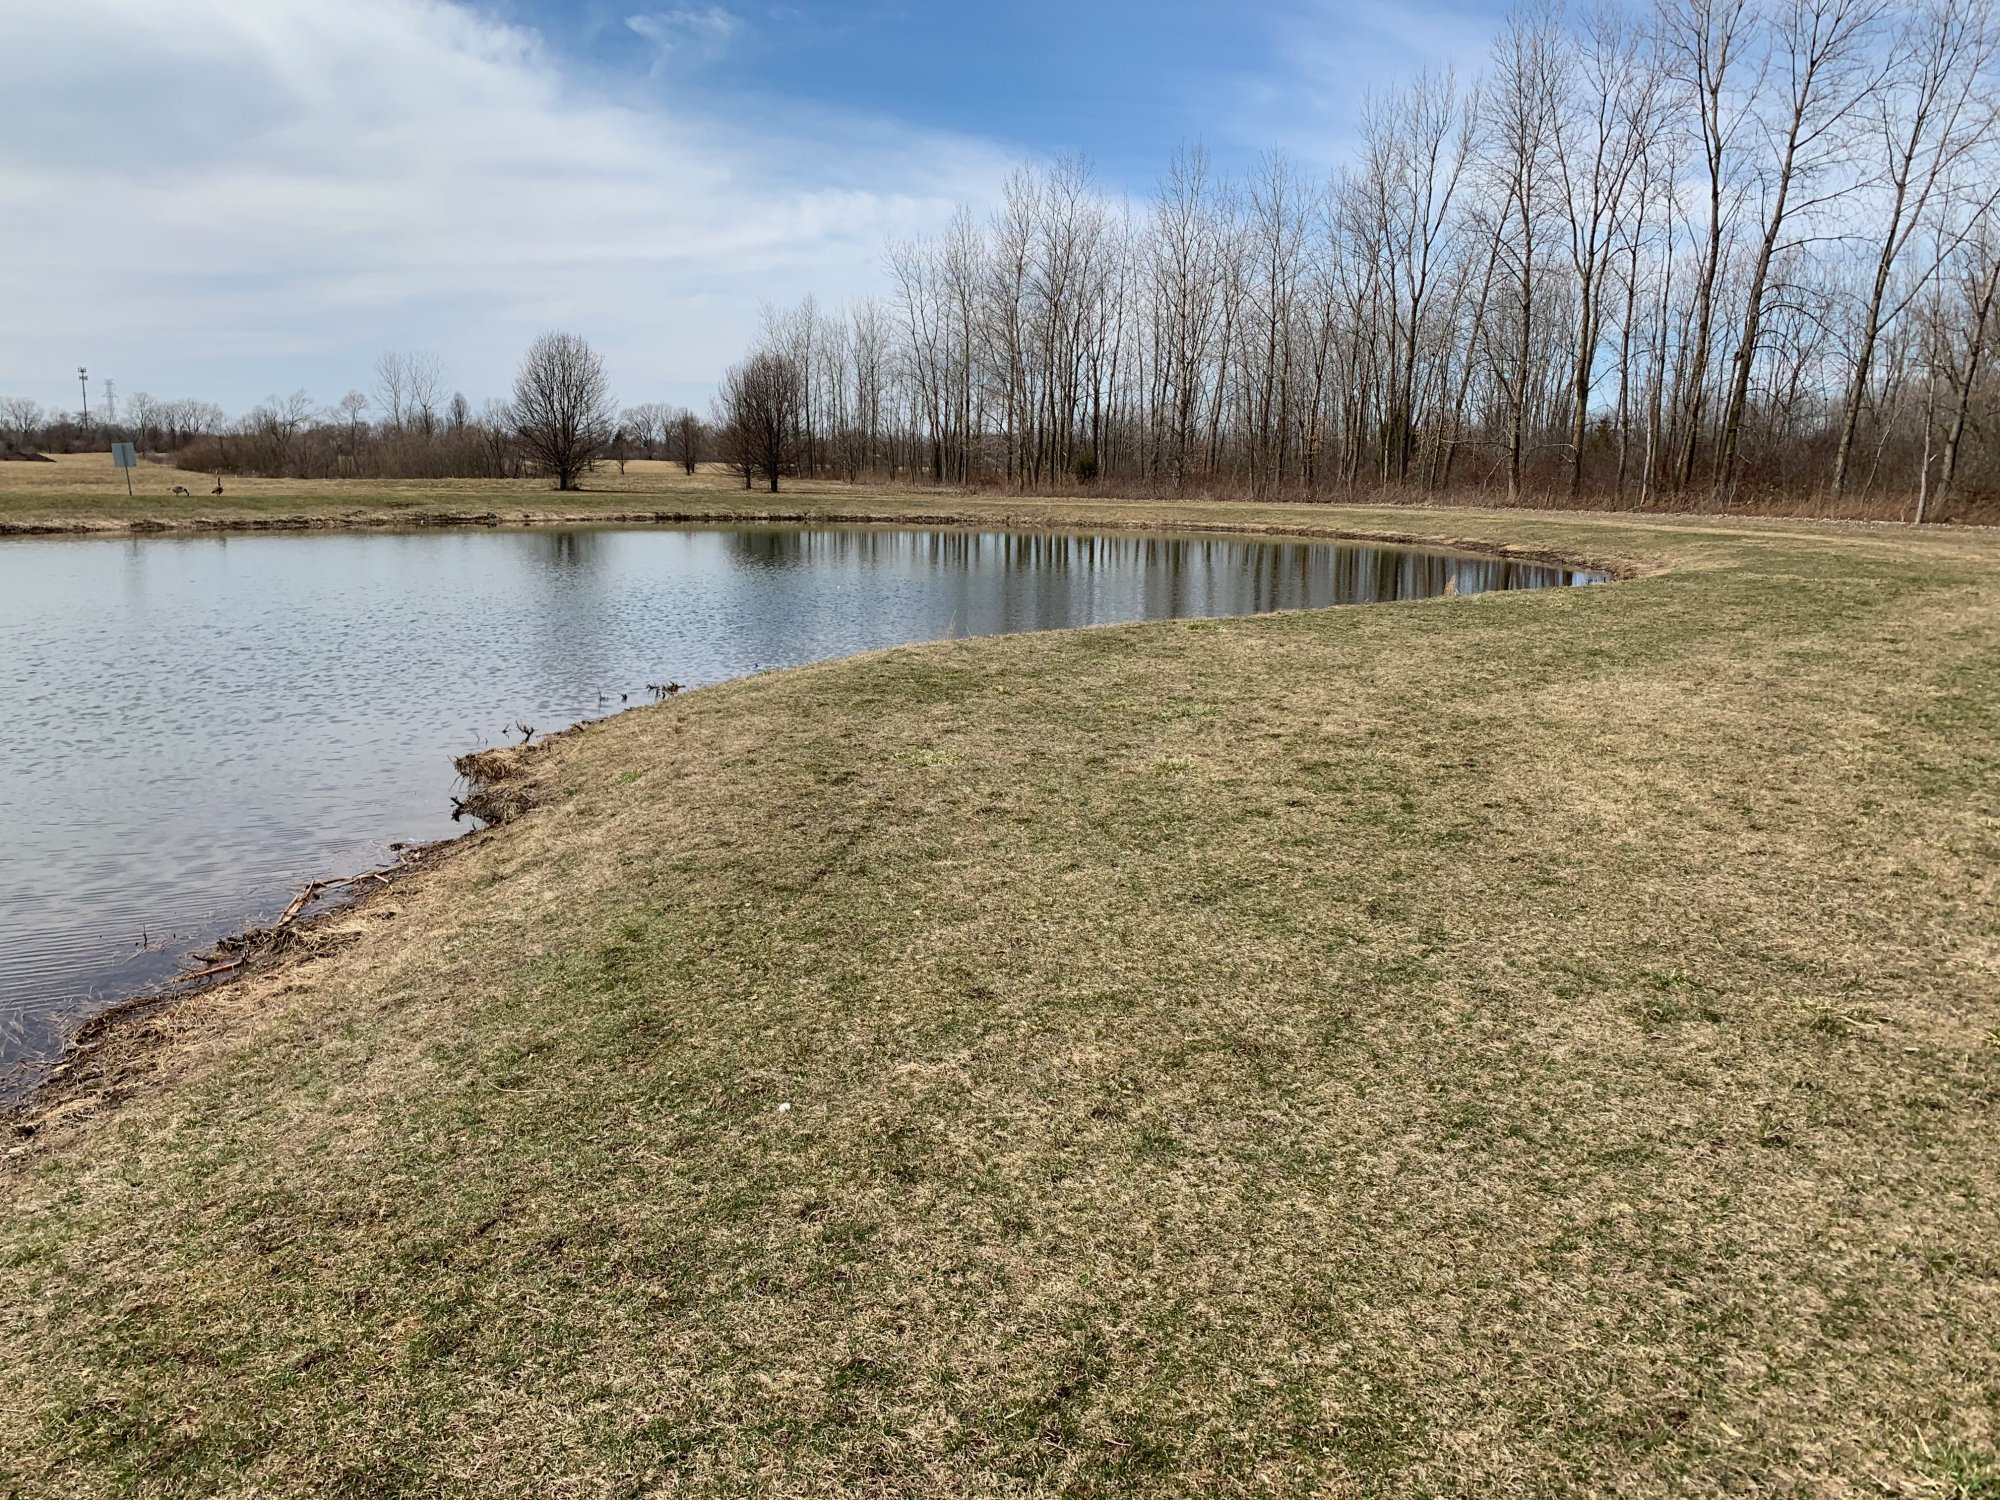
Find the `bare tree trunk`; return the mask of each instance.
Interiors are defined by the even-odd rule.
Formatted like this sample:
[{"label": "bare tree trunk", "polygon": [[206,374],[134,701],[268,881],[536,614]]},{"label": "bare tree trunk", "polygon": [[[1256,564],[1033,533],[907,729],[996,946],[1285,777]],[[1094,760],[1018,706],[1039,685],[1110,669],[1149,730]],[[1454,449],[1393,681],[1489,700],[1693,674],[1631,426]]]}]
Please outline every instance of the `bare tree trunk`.
[{"label": "bare tree trunk", "polygon": [[1772,198],[1751,275],[1719,445],[1717,481],[1725,496],[1734,492],[1742,428],[1759,341],[1772,263],[1791,208],[1792,193],[1804,174],[1813,174],[1824,162],[1810,155],[1816,150],[1830,156],[1837,144],[1833,136],[1848,116],[1875,89],[1878,79],[1859,73],[1860,54],[1881,7],[1880,0],[1792,0],[1781,21],[1781,46],[1788,68],[1788,91],[1783,119],[1783,141],[1771,190]]},{"label": "bare tree trunk", "polygon": [[1937,497],[1941,506],[1951,492],[1957,476],[1970,409],[1971,397],[2000,290],[2000,252],[1989,245],[1983,247],[1987,268],[1975,298],[1976,311],[1967,344],[1962,368],[1957,374],[1953,414],[1947,433]]},{"label": "bare tree trunk", "polygon": [[1664,46],[1679,82],[1693,95],[1707,183],[1706,251],[1700,260],[1693,305],[1693,352],[1685,359],[1686,380],[1677,420],[1682,426],[1679,455],[1672,470],[1675,483],[1683,488],[1692,482],[1699,451],[1708,371],[1713,354],[1716,286],[1721,272],[1727,222],[1725,201],[1734,179],[1735,138],[1742,116],[1731,104],[1732,78],[1742,60],[1749,24],[1747,0],[1666,0],[1662,12]]}]

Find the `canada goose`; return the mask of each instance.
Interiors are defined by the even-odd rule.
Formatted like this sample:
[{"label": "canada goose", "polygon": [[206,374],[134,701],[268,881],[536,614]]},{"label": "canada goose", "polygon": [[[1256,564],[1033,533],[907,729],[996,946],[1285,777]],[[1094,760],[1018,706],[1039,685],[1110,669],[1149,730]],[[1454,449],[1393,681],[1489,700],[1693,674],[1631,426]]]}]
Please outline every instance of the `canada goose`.
[{"label": "canada goose", "polygon": [[188,496],[191,492],[183,485],[172,486],[171,493],[177,496]]}]

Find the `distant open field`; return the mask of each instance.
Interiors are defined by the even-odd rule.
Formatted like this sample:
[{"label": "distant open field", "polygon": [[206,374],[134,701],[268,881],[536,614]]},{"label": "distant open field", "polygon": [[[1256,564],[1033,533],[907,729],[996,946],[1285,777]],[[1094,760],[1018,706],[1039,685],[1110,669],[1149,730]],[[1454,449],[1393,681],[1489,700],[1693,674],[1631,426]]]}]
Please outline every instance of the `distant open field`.
[{"label": "distant open field", "polygon": [[[389,523],[412,515],[506,513],[586,515],[598,510],[633,510],[635,497],[743,493],[741,482],[714,465],[688,477],[678,464],[634,460],[623,477],[612,464],[594,474],[584,492],[557,495],[545,480],[306,480],[223,477],[223,496],[211,495],[217,478],[149,461],[132,471],[133,496],[127,497],[125,473],[113,467],[108,453],[54,455],[49,463],[0,462],[0,529],[122,527],[137,522],[177,525],[260,523],[292,517]],[[837,492],[845,486],[809,482],[797,488],[804,494]],[[189,489],[188,497],[173,496],[175,485]]]},{"label": "distant open field", "polygon": [[[761,484],[749,491],[720,464],[706,464],[692,477],[673,462],[634,459],[622,475],[608,462],[589,475],[581,491],[559,494],[544,480],[302,480],[225,476],[221,497],[210,494],[217,478],[149,460],[133,472],[133,496],[106,453],[54,455],[49,463],[0,463],[0,535],[16,530],[343,524],[360,525],[426,524],[484,516],[511,521],[729,511],[773,505]],[[786,479],[777,506],[790,511],[794,500],[822,505],[853,499],[880,514],[894,496],[893,510],[915,514],[976,504],[983,514],[1047,513],[1124,504],[1167,506],[1165,513],[1186,514],[1189,504],[1243,511],[1254,502],[1196,496],[1172,501],[1125,498],[1110,487],[1087,495],[1019,496],[995,489],[955,490],[924,485],[848,485],[834,481]],[[1494,508],[1492,493],[1468,490],[1441,498],[1411,491],[1365,494],[1333,503],[1334,514],[1362,505],[1401,512],[1443,508],[1456,512]],[[1762,496],[1743,515],[1815,518],[1826,512],[1826,498],[1805,492],[1790,497]],[[1839,508],[1842,516],[1862,522],[1907,519],[1914,502],[1854,495]],[[1991,524],[2000,514],[1988,500],[1964,496],[1951,507],[1955,520]],[[1648,517],[1681,514],[1669,505],[1604,513]],[[1328,505],[1295,503],[1283,507],[1288,515],[1326,513]],[[1526,512],[1565,513],[1552,501],[1514,508]],[[185,498],[170,493],[176,484],[191,491]]]},{"label": "distant open field", "polygon": [[[538,807],[352,912],[297,966],[193,999],[82,1058],[0,1164],[0,1495],[1426,1495],[2000,1496],[2000,535],[1963,530],[1424,510],[1028,502],[816,488],[779,499],[785,510],[1118,524],[1321,527],[1518,547],[1623,566],[1607,587],[937,643],[734,682],[601,722],[519,762]],[[129,515],[82,464],[0,468],[0,519]],[[546,490],[384,485],[353,508],[553,506]],[[326,490],[229,484],[229,515],[320,514]],[[758,502],[707,476],[685,486],[689,508]]]}]

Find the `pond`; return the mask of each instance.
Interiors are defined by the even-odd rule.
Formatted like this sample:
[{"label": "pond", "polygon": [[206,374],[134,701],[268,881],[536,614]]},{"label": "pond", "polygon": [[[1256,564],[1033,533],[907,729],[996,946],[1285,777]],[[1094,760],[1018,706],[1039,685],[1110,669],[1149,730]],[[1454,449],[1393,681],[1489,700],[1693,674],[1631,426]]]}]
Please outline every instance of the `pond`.
[{"label": "pond", "polygon": [[216,938],[274,919],[304,882],[386,864],[391,841],[427,841],[464,831],[449,818],[455,755],[520,738],[508,726],[525,723],[543,734],[647,700],[646,684],[673,680],[691,688],[766,669],[936,638],[1582,584],[1600,575],[1520,562],[1333,542],[1233,537],[756,526],[14,540],[0,550],[0,1093],[60,1052],[69,1030],[97,1009],[167,980]]}]

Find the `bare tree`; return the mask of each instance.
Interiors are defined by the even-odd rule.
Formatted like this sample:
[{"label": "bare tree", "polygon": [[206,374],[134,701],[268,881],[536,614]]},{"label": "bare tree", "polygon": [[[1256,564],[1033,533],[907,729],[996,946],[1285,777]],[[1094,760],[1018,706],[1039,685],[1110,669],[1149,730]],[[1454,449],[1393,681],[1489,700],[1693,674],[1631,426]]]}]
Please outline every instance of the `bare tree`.
[{"label": "bare tree", "polygon": [[24,397],[0,398],[0,421],[10,435],[13,446],[24,451],[29,450],[46,419],[43,409],[38,401]]},{"label": "bare tree", "polygon": [[[1901,298],[1890,296],[1891,279],[1926,220],[1936,198],[1951,187],[1951,176],[1985,138],[1989,122],[1978,106],[1977,88],[1993,56],[1995,38],[1990,0],[1931,0],[1906,16],[1892,56],[1890,78],[1871,103],[1867,136],[1880,168],[1876,188],[1887,193],[1885,211],[1878,223],[1877,252],[1844,403],[1831,480],[1836,497],[1846,491],[1859,426],[1874,372],[1876,350],[1885,325],[1907,308],[1936,273],[1936,260],[1908,279]],[[1993,206],[1995,185],[1989,185],[1964,227],[1983,220]],[[1947,240],[1946,252],[1955,247],[1962,234]]]},{"label": "bare tree", "polygon": [[382,409],[384,422],[392,428],[400,429],[405,424],[409,392],[409,378],[406,356],[389,350],[378,357],[375,367],[375,387],[376,403]]},{"label": "bare tree", "polygon": [[513,407],[507,402],[490,398],[475,425],[484,469],[491,478],[516,478],[520,476],[522,463],[520,446],[515,437],[515,415]]},{"label": "bare tree", "polygon": [[1776,20],[1778,67],[1784,90],[1774,113],[1763,122],[1776,151],[1764,182],[1763,230],[1751,271],[1719,443],[1717,480],[1727,494],[1735,481],[1742,428],[1773,263],[1787,228],[1796,216],[1823,206],[1842,192],[1846,184],[1828,178],[1842,145],[1841,132],[1852,115],[1880,86],[1867,43],[1885,7],[1884,0],[1783,0]]},{"label": "bare tree", "polygon": [[1574,86],[1554,115],[1555,159],[1577,305],[1571,383],[1569,492],[1574,498],[1582,489],[1587,426],[1605,317],[1604,288],[1613,249],[1633,211],[1632,185],[1657,121],[1658,78],[1642,55],[1639,34],[1615,11],[1594,11],[1584,17],[1577,51]]},{"label": "bare tree", "polygon": [[348,429],[350,439],[358,438],[364,413],[368,407],[368,397],[360,390],[350,390],[334,405],[338,420]]},{"label": "bare tree", "polygon": [[1754,61],[1745,55],[1751,51],[1756,18],[1747,0],[1660,0],[1659,32],[1663,64],[1683,95],[1676,103],[1693,106],[1706,189],[1688,337],[1680,341],[1683,398],[1675,415],[1681,436],[1671,478],[1677,486],[1691,482],[1699,452],[1715,333],[1717,288],[1739,198],[1740,154],[1749,111],[1746,101],[1756,93],[1739,85]]},{"label": "bare tree", "polygon": [[707,438],[707,427],[693,410],[682,408],[672,414],[666,425],[667,444],[673,458],[682,465],[685,474],[691,476],[696,473]]},{"label": "bare tree", "polygon": [[1388,352],[1388,390],[1385,400],[1387,477],[1400,481],[1408,477],[1416,446],[1418,373],[1424,338],[1433,326],[1433,304],[1450,245],[1454,208],[1474,145],[1477,101],[1466,99],[1449,73],[1423,76],[1407,90],[1372,101],[1364,116],[1364,157],[1359,173],[1349,180],[1345,197],[1351,223],[1362,239],[1377,246],[1389,281],[1384,290],[1392,342]]},{"label": "bare tree", "polygon": [[797,461],[802,425],[801,411],[803,384],[796,364],[789,356],[768,350],[754,354],[725,374],[719,401],[724,440],[735,467],[744,475],[747,488],[756,474],[765,475],[770,493],[778,493],[781,475],[791,471]]},{"label": "bare tree", "polygon": [[616,410],[601,357],[578,335],[551,331],[538,337],[528,351],[514,385],[511,422],[526,456],[541,471],[555,478],[558,490],[572,491],[613,437]]},{"label": "bare tree", "polygon": [[407,416],[411,424],[427,438],[435,433],[443,388],[443,370],[441,358],[433,353],[419,351],[404,356],[404,370],[407,382],[408,396]]},{"label": "bare tree", "polygon": [[1536,353],[1546,255],[1543,232],[1549,225],[1556,174],[1556,124],[1569,88],[1569,67],[1552,11],[1519,13],[1508,21],[1496,49],[1494,81],[1485,96],[1494,205],[1495,241],[1510,281],[1508,351],[1493,362],[1508,414],[1505,435],[1507,491],[1510,501],[1521,497],[1530,420],[1536,392]]},{"label": "bare tree", "polygon": [[140,390],[127,400],[127,408],[135,442],[140,452],[150,451],[154,427],[158,420],[160,404],[146,392]]},{"label": "bare tree", "polygon": [[659,403],[644,403],[625,408],[618,421],[628,443],[638,448],[641,456],[650,460],[654,457],[663,435],[663,421],[668,409]]},{"label": "bare tree", "polygon": [[248,415],[242,424],[245,436],[257,439],[265,454],[261,466],[274,473],[289,473],[292,464],[294,446],[301,432],[314,415],[315,405],[309,394],[302,388],[285,397],[272,396]]},{"label": "bare tree", "polygon": [[328,415],[328,421],[338,429],[337,441],[340,447],[335,462],[342,472],[352,475],[360,473],[364,428],[363,414],[369,405],[366,395],[358,390],[350,390],[333,406]]},{"label": "bare tree", "polygon": [[1984,237],[1969,247],[1962,284],[1961,316],[1965,319],[1961,353],[1948,370],[1953,389],[1951,414],[1948,420],[1942,466],[1936,498],[1939,505],[1948,497],[1958,477],[1971,410],[1972,397],[1991,334],[2000,293],[2000,246]]}]

